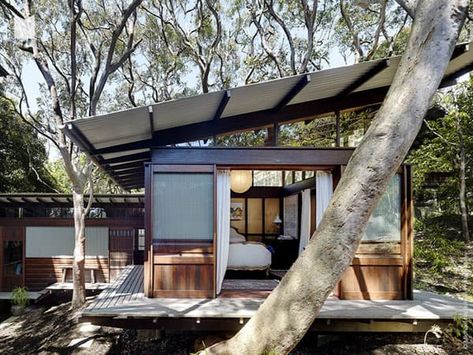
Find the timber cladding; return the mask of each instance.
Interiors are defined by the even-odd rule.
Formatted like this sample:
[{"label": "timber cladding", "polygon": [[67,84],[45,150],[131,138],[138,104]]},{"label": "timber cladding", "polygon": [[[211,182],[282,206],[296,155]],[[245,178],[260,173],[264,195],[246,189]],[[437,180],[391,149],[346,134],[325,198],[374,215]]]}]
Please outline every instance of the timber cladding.
[{"label": "timber cladding", "polygon": [[210,243],[202,244],[186,245],[169,243],[164,245],[157,245],[153,260],[153,297],[188,297],[193,298],[210,297],[214,297],[214,268],[213,249]]},{"label": "timber cladding", "polygon": [[[8,291],[17,286],[25,286],[30,290],[40,290],[63,279],[63,270],[67,269],[65,282],[71,282],[72,278],[71,274],[73,241],[72,242],[73,219],[33,217],[29,218],[0,218],[0,242],[15,241],[22,243],[23,249],[18,276],[13,277],[6,274],[3,261],[3,252],[0,250],[0,291]],[[85,271],[86,282],[91,282],[91,270],[94,269],[95,282],[99,283],[108,282],[116,276],[125,266],[133,263],[133,252],[135,231],[143,226],[143,219],[139,218],[131,219],[126,218],[120,219],[109,218],[105,219],[87,219],[86,224],[90,235],[94,240],[89,243],[88,250],[101,255],[86,256]]]},{"label": "timber cladding", "polygon": [[[62,277],[63,268],[68,268],[72,267],[73,257],[49,257],[47,258],[25,258],[25,286],[30,290],[39,290],[43,289],[49,285],[61,281]],[[85,269],[96,269],[95,273],[96,277],[96,282],[109,282],[109,263],[107,257],[86,257]],[[72,277],[71,270],[69,269],[66,276],[66,281],[71,283]],[[90,272],[85,271],[86,282],[91,282]]]}]

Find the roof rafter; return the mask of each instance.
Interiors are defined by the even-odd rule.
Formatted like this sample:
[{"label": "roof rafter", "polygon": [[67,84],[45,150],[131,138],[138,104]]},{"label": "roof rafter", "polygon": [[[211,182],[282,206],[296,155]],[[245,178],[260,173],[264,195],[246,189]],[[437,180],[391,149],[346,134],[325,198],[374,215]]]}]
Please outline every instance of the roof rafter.
[{"label": "roof rafter", "polygon": [[217,120],[220,119],[231,97],[231,93],[230,90],[226,90],[224,93],[222,98],[217,109],[213,118],[213,120]]},{"label": "roof rafter", "polygon": [[116,172],[114,172],[116,178],[121,178],[121,177],[133,174],[144,174],[144,169],[142,168],[134,168],[132,169],[123,170]]},{"label": "roof rafter", "polygon": [[295,97],[296,97],[311,80],[311,78],[310,74],[304,74],[298,81],[291,89],[278,103],[272,110],[274,112],[278,112],[282,109]]},{"label": "roof rafter", "polygon": [[103,163],[108,165],[111,164],[127,162],[133,162],[139,160],[149,160],[150,155],[149,151],[145,152],[144,152],[127,155],[124,155],[113,158],[105,159],[104,157],[103,162]]},{"label": "roof rafter", "polygon": [[382,60],[361,76],[357,79],[348,85],[335,96],[338,98],[345,97],[360,87],[379,73],[385,69],[389,66],[389,60],[385,59],[386,60]]}]

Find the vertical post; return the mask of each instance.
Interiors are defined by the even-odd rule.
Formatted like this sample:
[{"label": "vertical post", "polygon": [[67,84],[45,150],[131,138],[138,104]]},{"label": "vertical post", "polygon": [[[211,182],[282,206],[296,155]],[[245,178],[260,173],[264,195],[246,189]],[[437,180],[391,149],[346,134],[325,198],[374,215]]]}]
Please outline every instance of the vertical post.
[{"label": "vertical post", "polygon": [[151,222],[152,218],[152,186],[153,166],[151,165],[145,164],[145,219],[144,223],[145,229],[145,242],[144,265],[144,291],[146,297],[153,297],[153,259],[152,236],[152,226]]},{"label": "vertical post", "polygon": [[340,147],[340,112],[338,111],[335,112],[336,120],[336,147]]},{"label": "vertical post", "polygon": [[213,195],[214,193],[213,200],[213,297],[216,298],[217,296],[217,268],[218,258],[217,237],[218,239],[217,232],[218,225],[217,214],[217,185],[217,173],[218,173],[216,164],[213,167]]},{"label": "vertical post", "polygon": [[406,215],[407,213],[406,234],[406,245],[405,249],[406,261],[405,259],[406,269],[405,283],[406,293],[406,298],[412,300],[413,298],[413,251],[414,229],[414,210],[413,199],[412,176],[412,169],[411,165],[405,165],[405,173],[406,177],[404,181],[405,181],[406,185],[407,208]]},{"label": "vertical post", "polygon": [[267,136],[265,142],[265,146],[276,146],[278,145],[279,127],[278,123],[274,123],[272,127],[268,127],[267,130]]}]

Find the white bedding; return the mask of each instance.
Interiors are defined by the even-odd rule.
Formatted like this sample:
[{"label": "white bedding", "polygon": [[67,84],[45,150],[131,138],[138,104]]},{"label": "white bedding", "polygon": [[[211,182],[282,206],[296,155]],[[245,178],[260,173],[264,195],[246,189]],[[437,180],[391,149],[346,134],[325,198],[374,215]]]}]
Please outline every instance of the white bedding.
[{"label": "white bedding", "polygon": [[245,242],[241,243],[231,243],[229,249],[229,257],[227,269],[234,270],[261,270],[268,269],[271,264],[271,253],[264,244],[255,242]]}]

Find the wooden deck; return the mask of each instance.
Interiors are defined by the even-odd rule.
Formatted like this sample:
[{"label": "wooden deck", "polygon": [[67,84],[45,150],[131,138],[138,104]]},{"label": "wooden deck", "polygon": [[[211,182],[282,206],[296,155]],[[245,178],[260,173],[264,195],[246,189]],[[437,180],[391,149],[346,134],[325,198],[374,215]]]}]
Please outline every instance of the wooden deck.
[{"label": "wooden deck", "polygon": [[[57,282],[46,287],[45,290],[48,291],[52,292],[59,291],[69,291],[73,289],[73,283],[71,282]],[[103,290],[107,289],[110,285],[109,283],[86,283],[85,286],[87,291],[94,291]]]},{"label": "wooden deck", "polygon": [[[39,300],[44,297],[47,293],[43,290],[44,291],[33,292],[35,291],[28,291],[28,299],[31,301],[35,302]],[[11,300],[12,298],[12,292],[0,292],[0,300]]]},{"label": "wooden deck", "polygon": [[[122,273],[119,278],[99,295],[82,313],[82,321],[126,327],[149,327],[202,329],[203,325],[214,325],[217,329],[230,328],[238,328],[254,315],[264,300],[260,298],[229,298],[203,299],[145,298],[143,291],[143,266],[129,266]],[[447,323],[457,316],[473,318],[473,307],[471,303],[424,291],[415,291],[415,300],[397,301],[341,300],[334,298],[329,298],[324,305],[315,323],[318,328],[329,331],[333,330],[384,331],[426,331],[434,324]]]}]

